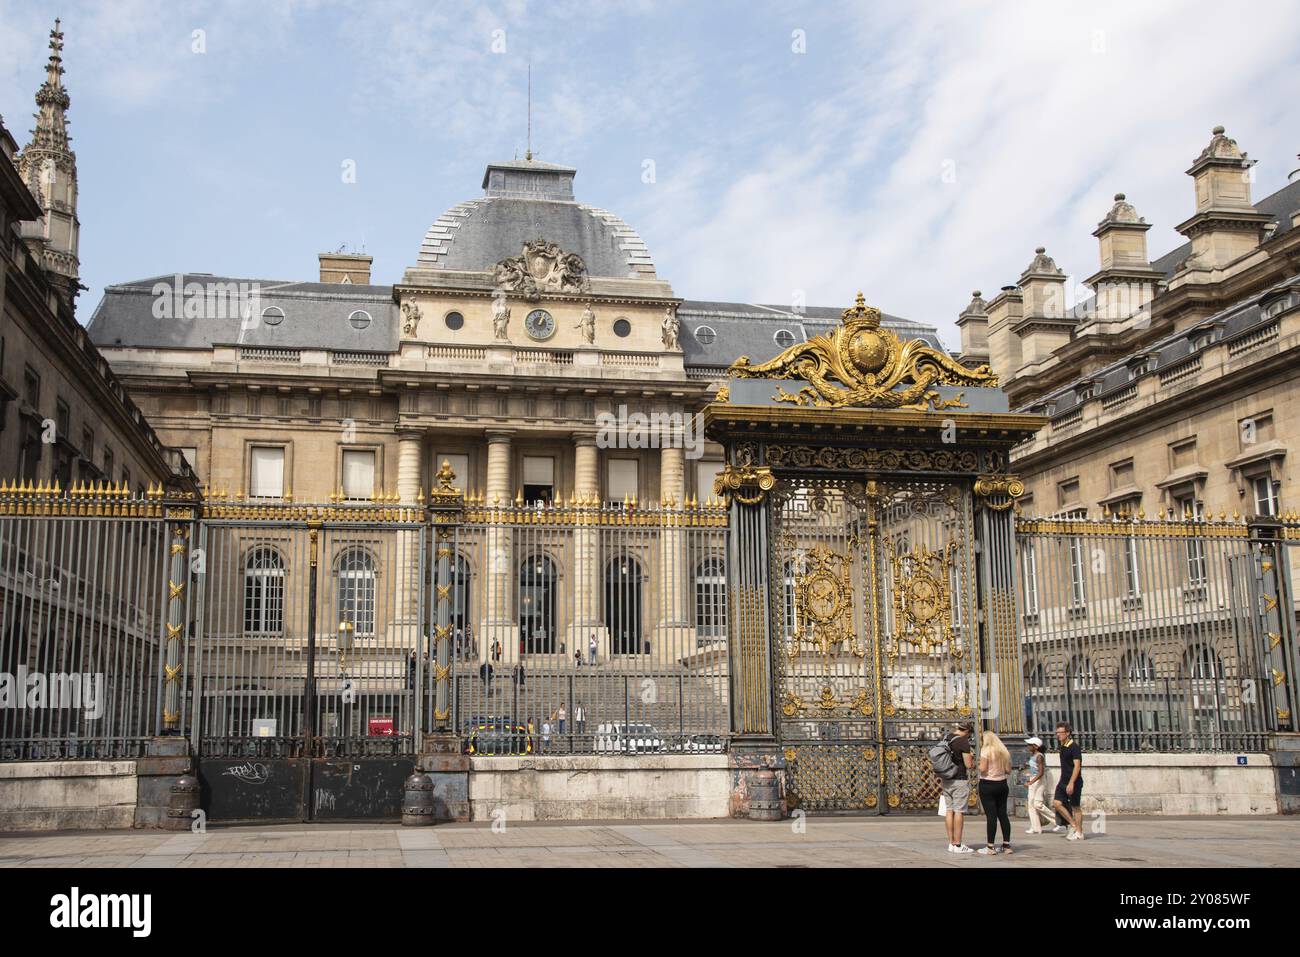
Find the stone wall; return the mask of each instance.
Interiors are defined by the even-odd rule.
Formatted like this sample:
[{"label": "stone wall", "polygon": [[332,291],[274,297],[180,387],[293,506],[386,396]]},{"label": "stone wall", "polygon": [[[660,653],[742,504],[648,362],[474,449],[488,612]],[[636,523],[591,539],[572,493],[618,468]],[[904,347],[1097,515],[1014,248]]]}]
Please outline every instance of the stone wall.
[{"label": "stone wall", "polygon": [[0,763],[0,831],[131,828],[135,822],[137,795],[136,761],[128,760],[111,761],[65,761]]},{"label": "stone wall", "polygon": [[730,788],[727,754],[691,756],[564,757],[472,758],[469,788],[472,820],[491,821],[493,813],[500,807],[506,822],[539,820],[719,818],[728,817]]},{"label": "stone wall", "polygon": [[[1083,777],[1084,781],[1083,810],[1122,814],[1219,815],[1277,814],[1279,810],[1274,766],[1268,753],[1247,753],[1245,767],[1238,764],[1238,755],[1199,753],[1144,754],[1093,753],[1084,753]],[[1053,788],[1059,776],[1059,765],[1055,754],[1048,756],[1048,771]]]}]

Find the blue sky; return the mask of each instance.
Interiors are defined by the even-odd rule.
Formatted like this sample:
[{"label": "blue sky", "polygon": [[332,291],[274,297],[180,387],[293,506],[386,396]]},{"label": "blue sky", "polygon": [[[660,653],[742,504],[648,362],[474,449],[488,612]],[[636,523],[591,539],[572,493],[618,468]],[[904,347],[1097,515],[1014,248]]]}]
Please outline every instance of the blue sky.
[{"label": "blue sky", "polygon": [[[1065,4],[716,2],[541,3],[255,2],[0,2],[0,112],[20,143],[26,142],[53,16],[62,15],[73,134],[81,187],[83,323],[109,283],[183,270],[272,279],[315,278],[317,253],[347,244],[373,254],[375,281],[394,283],[414,261],[425,230],[443,209],[479,194],[484,163],[523,154],[526,76],[531,60],[534,80],[534,148],[537,158],[578,167],[578,198],[621,214],[645,237],[661,275],[687,298],[849,305],[857,288],[885,311],[936,324],[948,345],[958,344],[952,321],[977,287],[989,295],[1017,278],[1040,243],[1077,279],[1097,269],[1095,226],[1120,190],[1154,226],[1148,237],[1153,258],[1181,242],[1172,227],[1193,212],[1192,183],[1184,172],[1221,122],[1256,161],[1256,199],[1283,185],[1300,149],[1300,8],[1294,3]],[[356,183],[343,182],[342,165],[355,160]],[[195,31],[201,29],[206,52],[193,52]]]}]

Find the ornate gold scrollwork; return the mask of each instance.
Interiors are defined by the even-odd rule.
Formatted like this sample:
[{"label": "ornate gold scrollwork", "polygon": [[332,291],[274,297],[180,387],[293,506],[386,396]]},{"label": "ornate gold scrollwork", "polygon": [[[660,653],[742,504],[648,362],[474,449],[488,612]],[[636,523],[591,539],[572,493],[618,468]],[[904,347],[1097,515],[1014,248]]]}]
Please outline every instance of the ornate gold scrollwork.
[{"label": "ornate gold scrollwork", "polygon": [[975,495],[982,501],[985,506],[996,511],[1005,511],[1013,505],[1015,500],[1021,497],[1025,491],[1025,484],[1017,476],[997,474],[999,475],[983,475],[977,478],[974,484]]},{"label": "ornate gold scrollwork", "polygon": [[[817,545],[808,552],[806,563],[801,571],[795,575],[794,588],[802,626],[807,627],[811,634],[811,640],[828,660],[836,646],[846,643],[860,657],[864,651],[857,645],[853,622],[853,596],[848,557],[829,550],[825,545]],[[792,657],[798,653],[798,641],[791,643],[789,653]]]},{"label": "ornate gold scrollwork", "polygon": [[797,379],[810,383],[792,394],[778,387],[774,400],[804,406],[840,408],[850,406],[931,410],[966,406],[959,395],[945,401],[933,385],[996,387],[999,380],[985,365],[969,369],[919,339],[903,343],[895,333],[882,327],[880,310],[866,306],[862,293],[858,294],[854,308],[843,310],[841,324],[830,336],[819,335],[790,347],[770,361],[752,365],[746,355],[737,360],[728,371],[733,378]]},{"label": "ornate gold scrollwork", "polygon": [[435,475],[438,485],[430,491],[430,501],[446,503],[463,500],[464,492],[453,485],[456,476],[448,460],[444,460]]},{"label": "ornate gold scrollwork", "polygon": [[901,645],[908,644],[928,655],[936,647],[959,660],[964,654],[952,625],[952,576],[958,545],[953,541],[938,552],[921,545],[901,554],[891,541],[889,549],[893,570],[893,593],[896,631],[890,638],[888,653],[891,660],[899,655]]},{"label": "ornate gold scrollwork", "polygon": [[776,487],[776,479],[769,467],[759,467],[751,465],[738,466],[727,464],[714,480],[714,494],[719,497],[728,495],[745,505],[755,505],[763,501],[767,494]]}]

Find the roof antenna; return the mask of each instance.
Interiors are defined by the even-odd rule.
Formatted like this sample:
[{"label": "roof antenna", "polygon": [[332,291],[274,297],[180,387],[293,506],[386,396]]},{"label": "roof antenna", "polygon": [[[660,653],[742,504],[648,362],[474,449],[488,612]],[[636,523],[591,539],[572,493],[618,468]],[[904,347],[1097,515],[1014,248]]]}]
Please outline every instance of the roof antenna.
[{"label": "roof antenna", "polygon": [[527,146],[525,156],[526,161],[532,161],[531,140],[531,61],[528,62],[528,83],[527,88],[528,92],[527,125]]}]

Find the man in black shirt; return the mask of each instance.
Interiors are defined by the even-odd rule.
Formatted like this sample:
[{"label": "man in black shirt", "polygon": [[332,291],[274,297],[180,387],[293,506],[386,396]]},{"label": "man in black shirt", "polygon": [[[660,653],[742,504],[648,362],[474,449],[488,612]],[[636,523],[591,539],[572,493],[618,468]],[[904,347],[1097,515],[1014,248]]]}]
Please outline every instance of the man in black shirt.
[{"label": "man in black shirt", "polygon": [[962,842],[964,818],[970,795],[970,784],[968,772],[973,766],[971,738],[974,728],[972,721],[958,722],[953,731],[944,736],[957,768],[956,775],[949,779],[940,779],[940,787],[946,803],[945,821],[949,842],[948,852],[963,854],[974,852]]},{"label": "man in black shirt", "polygon": [[1074,829],[1068,836],[1068,840],[1083,840],[1083,817],[1081,809],[1081,797],[1083,785],[1081,747],[1073,740],[1071,725],[1062,721],[1056,727],[1061,765],[1061,771],[1054,795],[1054,806],[1061,816]]}]

